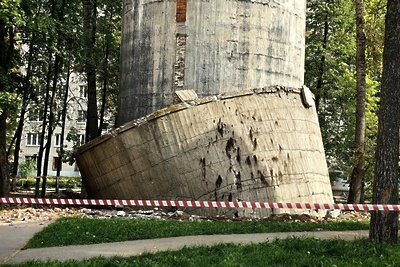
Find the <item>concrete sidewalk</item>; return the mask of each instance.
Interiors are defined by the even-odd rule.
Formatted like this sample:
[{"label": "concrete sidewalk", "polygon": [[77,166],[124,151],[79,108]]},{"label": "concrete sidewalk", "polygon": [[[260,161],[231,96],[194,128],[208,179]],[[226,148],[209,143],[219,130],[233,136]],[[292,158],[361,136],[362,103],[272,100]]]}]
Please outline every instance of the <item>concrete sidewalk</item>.
[{"label": "concrete sidewalk", "polygon": [[4,224],[0,224],[0,264],[6,262],[21,250],[21,249],[34,235],[36,233],[43,229],[47,224],[42,222],[31,222],[27,223]]},{"label": "concrete sidewalk", "polygon": [[302,232],[280,233],[247,234],[225,235],[190,236],[132,241],[86,245],[32,249],[17,251],[7,257],[6,263],[19,263],[35,259],[45,261],[50,259],[62,261],[74,259],[79,260],[87,258],[102,256],[104,257],[121,256],[126,257],[140,255],[144,253],[152,253],[160,251],[173,250],[178,250],[184,247],[209,246],[224,243],[246,244],[267,242],[292,237],[313,237],[323,239],[336,239],[351,240],[368,237],[368,231],[322,231],[318,232]]}]

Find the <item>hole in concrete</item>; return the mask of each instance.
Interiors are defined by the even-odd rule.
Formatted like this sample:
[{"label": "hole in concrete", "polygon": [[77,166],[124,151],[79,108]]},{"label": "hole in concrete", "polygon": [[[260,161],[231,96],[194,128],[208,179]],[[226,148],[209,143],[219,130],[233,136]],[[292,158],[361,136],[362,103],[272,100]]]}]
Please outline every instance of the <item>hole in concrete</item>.
[{"label": "hole in concrete", "polygon": [[237,188],[237,190],[242,190],[241,175],[240,171],[236,171],[238,172],[235,172],[235,176],[236,178],[235,184]]},{"label": "hole in concrete", "polygon": [[257,138],[254,138],[253,143],[253,150],[256,150],[257,148],[258,143],[257,142]]},{"label": "hole in concrete", "polygon": [[237,148],[237,152],[236,159],[239,164],[241,161],[240,151],[240,147]]},{"label": "hole in concrete", "polygon": [[245,161],[246,164],[250,166],[251,166],[251,163],[250,156],[247,156],[246,160]]},{"label": "hole in concrete", "polygon": [[279,180],[282,181],[283,179],[283,175],[281,171],[278,172]]},{"label": "hole in concrete", "polygon": [[252,127],[250,127],[249,134],[250,140],[253,140],[253,131]]},{"label": "hole in concrete", "polygon": [[260,179],[262,183],[263,184],[267,186],[269,186],[268,182],[267,182],[266,178],[262,172],[260,171],[259,170]]},{"label": "hole in concrete", "polygon": [[223,181],[221,176],[219,174],[218,177],[215,184],[216,184],[216,188],[217,190],[221,187],[222,181]]},{"label": "hole in concrete", "polygon": [[218,122],[217,129],[218,133],[222,136],[220,137],[223,137],[224,127],[224,123],[223,125],[222,121],[220,117]]},{"label": "hole in concrete", "polygon": [[225,150],[226,154],[230,159],[231,157],[230,152],[234,147],[235,140],[231,137],[232,138],[229,138],[226,144]]}]

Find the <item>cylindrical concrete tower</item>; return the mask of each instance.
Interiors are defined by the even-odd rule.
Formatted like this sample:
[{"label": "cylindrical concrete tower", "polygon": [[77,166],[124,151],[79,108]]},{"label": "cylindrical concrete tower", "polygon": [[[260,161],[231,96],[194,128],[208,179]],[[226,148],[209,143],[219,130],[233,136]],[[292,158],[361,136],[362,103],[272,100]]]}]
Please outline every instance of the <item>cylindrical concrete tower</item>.
[{"label": "cylindrical concrete tower", "polygon": [[124,0],[121,84],[117,125],[143,116],[173,103],[175,90],[192,89],[201,97],[233,91],[276,85],[299,88],[303,85],[306,0]]},{"label": "cylindrical concrete tower", "polygon": [[[111,132],[84,145],[76,151],[76,156],[87,191],[91,197],[105,199],[127,199],[180,200],[289,202],[304,203],[332,203],[333,199],[318,120],[311,92],[303,85],[306,0],[125,0],[124,11],[122,55],[122,86],[120,94],[118,124],[122,125]],[[255,210],[246,208],[233,210],[209,209],[192,211],[207,215],[226,214],[254,215]],[[172,105],[177,98],[175,92],[183,89],[194,89],[200,98],[196,100],[192,92],[178,92],[180,99],[194,98],[189,102]],[[263,210],[256,211],[260,218],[273,213],[297,211],[283,209]],[[296,212],[311,212],[300,210]]]}]

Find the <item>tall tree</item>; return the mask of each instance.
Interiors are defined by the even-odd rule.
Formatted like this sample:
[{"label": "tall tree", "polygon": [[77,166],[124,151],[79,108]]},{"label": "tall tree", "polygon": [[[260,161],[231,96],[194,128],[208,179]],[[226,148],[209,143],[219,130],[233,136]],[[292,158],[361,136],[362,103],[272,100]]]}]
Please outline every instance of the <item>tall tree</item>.
[{"label": "tall tree", "polygon": [[83,15],[84,33],[83,37],[84,41],[84,61],[87,83],[88,100],[87,109],[86,136],[86,141],[91,140],[99,136],[98,129],[98,123],[96,83],[96,55],[95,51],[96,37],[97,4],[97,0],[82,0],[83,8]]},{"label": "tall tree", "polygon": [[[50,104],[49,107],[49,125],[48,127],[46,149],[44,159],[43,174],[43,178],[41,196],[45,198],[47,182],[48,166],[49,157],[51,148],[51,141],[53,137],[53,133],[55,126],[55,111],[54,113],[55,106],[55,102],[60,73],[61,71],[63,56],[59,50],[56,54],[54,62],[54,67],[52,84]],[[57,39],[56,42],[56,47],[61,48],[64,42],[62,29],[65,16],[66,0],[62,0],[61,7],[56,14],[56,20],[55,25],[57,25],[56,30]]]},{"label": "tall tree", "polygon": [[0,114],[0,196],[7,196],[9,192],[8,171],[8,161],[6,151],[6,128],[7,112],[3,110]]},{"label": "tall tree", "polygon": [[64,145],[65,130],[66,126],[67,110],[68,101],[69,87],[70,76],[71,70],[70,72],[71,58],[71,51],[68,56],[67,68],[66,81],[65,89],[63,93],[62,107],[61,116],[61,125],[60,144],[60,148],[58,151],[58,157],[56,173],[56,192],[58,195],[59,191],[59,178],[61,174],[61,172],[62,162],[65,154]]},{"label": "tall tree", "polygon": [[353,1],[343,0],[308,0],[307,5],[308,10],[307,17],[305,83],[315,93],[318,104],[318,113],[329,169],[334,170],[344,170],[349,165],[352,154],[352,146],[354,139],[354,127],[355,93],[355,81],[353,71],[355,67],[355,51],[356,47],[354,27],[355,23]]},{"label": "tall tree", "polygon": [[35,192],[35,196],[38,197],[40,188],[40,180],[42,176],[42,167],[43,159],[45,148],[45,139],[46,131],[48,124],[48,117],[47,113],[48,113],[50,97],[51,97],[50,93],[50,89],[51,77],[53,70],[53,64],[52,60],[53,54],[51,50],[51,46],[48,46],[48,56],[46,82],[45,90],[45,94],[43,110],[43,118],[40,136],[39,141],[39,148],[37,160],[36,179]]},{"label": "tall tree", "polygon": [[15,191],[16,181],[16,177],[18,173],[19,159],[19,155],[21,144],[22,135],[25,119],[25,117],[30,98],[29,99],[30,83],[32,71],[33,51],[34,40],[33,36],[29,46],[27,68],[26,74],[24,79],[23,88],[23,95],[18,124],[15,134],[15,145],[13,159],[12,174],[11,172],[12,180],[12,184],[11,189]]},{"label": "tall tree", "polygon": [[[305,82],[314,92],[318,101],[318,115],[329,169],[340,174],[341,178],[350,178],[355,161],[356,115],[356,85],[357,81],[356,66],[356,52],[357,48],[356,37],[356,15],[354,17],[355,1],[343,0],[307,0],[307,20]],[[366,41],[367,57],[366,71],[365,140],[364,144],[365,150],[365,181],[367,197],[372,195],[370,191],[374,173],[378,104],[381,73],[381,49],[383,45],[383,35],[385,6],[381,0],[364,1],[365,30],[367,37]],[[331,177],[334,181],[336,177]]]},{"label": "tall tree", "polygon": [[[373,196],[373,202],[383,204],[398,204],[398,198],[399,153],[400,107],[400,0],[388,0],[385,27],[385,34],[383,58],[383,67],[381,87],[381,100],[379,113],[378,136],[377,140],[376,159],[375,176]],[[398,239],[398,212],[374,212],[371,217],[370,230],[370,239],[377,242],[385,242],[396,243]]]},{"label": "tall tree", "polygon": [[101,98],[99,104],[100,104],[99,135],[101,131],[108,128],[109,124],[113,124],[112,114],[116,107],[116,99],[114,100],[119,87],[119,65],[121,34],[121,25],[122,5],[114,3],[116,1],[104,0],[98,0],[98,9],[100,10],[97,21],[97,40],[96,45],[99,49],[97,50],[103,54],[98,59],[102,58],[101,63],[97,65],[102,67],[98,69],[98,78],[101,83]]},{"label": "tall tree", "polygon": [[43,159],[45,155],[45,147],[50,144],[45,144],[46,134],[49,127],[49,109],[52,95],[51,92],[51,84],[54,67],[54,61],[55,35],[56,7],[57,4],[55,0],[43,1],[43,11],[40,15],[40,24],[43,25],[41,29],[42,38],[40,45],[42,48],[42,57],[46,59],[42,64],[42,71],[37,74],[42,77],[42,79],[46,83],[36,85],[38,91],[44,88],[44,92],[40,92],[41,95],[45,94],[42,104],[43,110],[42,108],[43,118],[40,132],[39,143],[39,148],[36,165],[37,165],[36,171],[36,175],[35,196],[38,197],[40,193],[40,180],[42,176]]},{"label": "tall tree", "polygon": [[364,173],[365,173],[365,158],[364,153],[365,131],[366,119],[365,121],[366,98],[366,40],[365,31],[364,8],[364,0],[355,0],[356,26],[356,38],[357,42],[356,63],[356,90],[357,94],[356,101],[356,114],[355,137],[355,151],[354,156],[355,160],[355,164],[351,175],[350,190],[348,198],[348,203],[360,203],[362,197]]},{"label": "tall tree", "polygon": [[14,73],[14,68],[17,67],[16,38],[17,26],[22,23],[22,20],[20,6],[20,1],[3,0],[1,3],[0,14],[0,196],[4,196],[8,194],[9,190],[8,169],[8,165],[7,144],[6,139],[7,123],[10,111],[14,104],[15,100],[14,98],[15,90],[13,83]]}]

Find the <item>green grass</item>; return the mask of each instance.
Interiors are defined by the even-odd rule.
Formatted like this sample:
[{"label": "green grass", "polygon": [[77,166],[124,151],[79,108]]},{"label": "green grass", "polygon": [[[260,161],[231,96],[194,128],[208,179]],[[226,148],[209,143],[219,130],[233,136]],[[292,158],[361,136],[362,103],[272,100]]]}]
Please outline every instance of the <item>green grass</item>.
[{"label": "green grass", "polygon": [[97,258],[81,261],[68,261],[63,263],[54,261],[48,262],[30,262],[17,266],[49,266],[53,267],[60,266],[175,266],[252,266],[361,266],[365,267],[370,266],[400,266],[400,245],[393,246],[385,244],[373,244],[366,240],[361,240],[350,242],[338,240],[328,240],[306,239],[295,238],[293,239],[280,240],[268,243],[250,245],[238,245],[226,244],[209,247],[187,248],[177,251],[171,251],[126,258],[117,257],[111,258]]},{"label": "green grass", "polygon": [[336,231],[343,230],[365,230],[369,228],[369,223],[345,221],[340,222],[318,223],[285,222],[267,221],[194,221],[155,220],[120,218],[95,219],[89,218],[68,217],[57,220],[35,235],[27,244],[25,248],[32,248],[58,246],[89,244],[145,239],[179,236],[196,235],[229,234],[255,233],[308,231],[323,230]]}]

